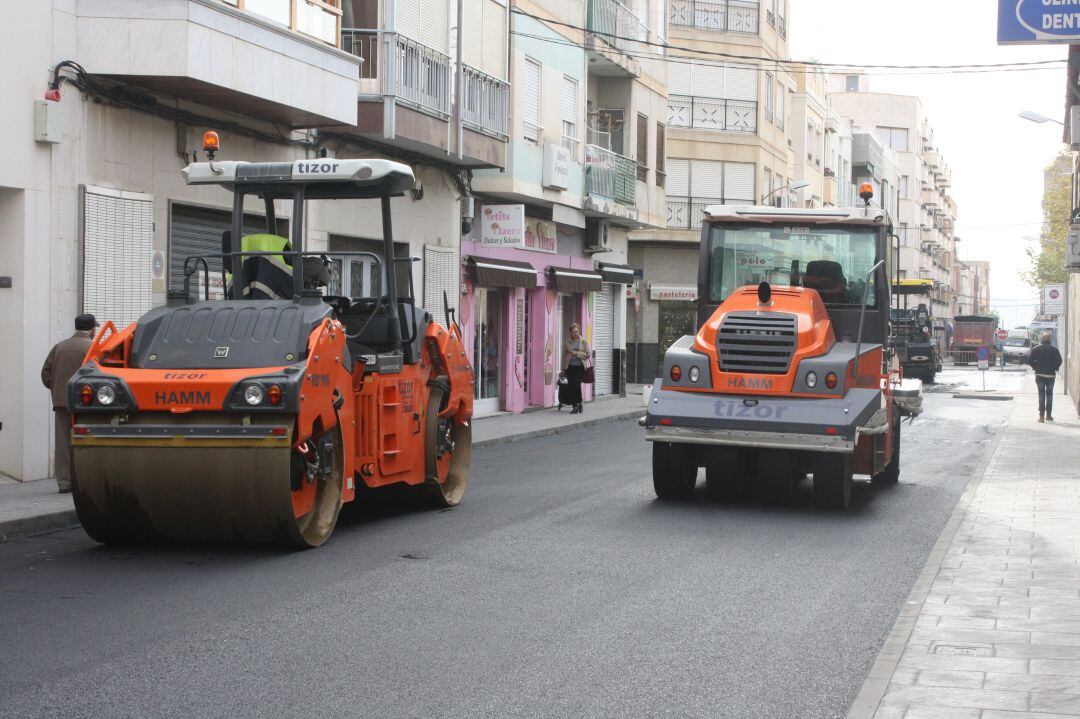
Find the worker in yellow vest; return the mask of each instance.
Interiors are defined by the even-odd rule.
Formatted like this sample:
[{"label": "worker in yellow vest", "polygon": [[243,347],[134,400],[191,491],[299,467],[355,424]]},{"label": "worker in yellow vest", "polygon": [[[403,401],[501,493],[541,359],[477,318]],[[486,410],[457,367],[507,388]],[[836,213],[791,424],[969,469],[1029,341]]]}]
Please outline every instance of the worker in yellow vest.
[{"label": "worker in yellow vest", "polygon": [[[241,279],[244,299],[291,299],[293,295],[292,260],[283,254],[244,256],[241,271]],[[268,233],[257,233],[243,236],[241,240],[241,252],[254,252],[286,253],[292,251],[291,244],[284,236]],[[231,231],[226,231],[222,236],[223,253],[227,253],[231,244]],[[227,258],[225,263],[226,269],[231,270],[231,258]],[[226,276],[230,287],[232,280],[231,273]],[[228,293],[231,298],[231,286]]]}]

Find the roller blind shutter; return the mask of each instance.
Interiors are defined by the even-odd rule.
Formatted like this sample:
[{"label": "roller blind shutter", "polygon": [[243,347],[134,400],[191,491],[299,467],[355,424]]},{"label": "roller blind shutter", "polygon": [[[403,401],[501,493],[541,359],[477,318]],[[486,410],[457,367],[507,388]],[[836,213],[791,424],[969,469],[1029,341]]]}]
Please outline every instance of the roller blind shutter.
[{"label": "roller blind shutter", "polygon": [[484,14],[484,4],[487,0],[463,0],[464,6],[463,46],[462,50],[464,63],[476,69],[483,70],[484,42],[483,22]]},{"label": "roller blind shutter", "polygon": [[420,21],[421,43],[443,54],[449,54],[448,19],[448,0],[419,0],[421,16]]},{"label": "roller blind shutter", "polygon": [[151,263],[153,251],[153,198],[149,195],[86,186],[83,190],[83,278],[82,311],[94,314],[102,323],[110,319],[120,330],[139,318],[151,308]]},{"label": "roller blind shutter", "polygon": [[724,164],[724,199],[729,202],[742,201],[753,204],[755,183],[754,179],[755,171],[755,165],[751,163],[737,163],[729,162]]},{"label": "roller blind shutter", "polygon": [[728,66],[725,72],[725,99],[748,101],[758,101],[758,72],[755,68],[735,67]]},{"label": "roller blind shutter", "polygon": [[562,95],[562,118],[564,122],[576,124],[577,112],[577,104],[578,84],[576,80],[564,76],[563,80]]},{"label": "roller blind shutter", "polygon": [[691,163],[690,176],[690,183],[691,195],[696,198],[718,199],[723,198],[724,167],[725,163],[717,161],[696,160]]},{"label": "roller blind shutter", "polygon": [[436,321],[446,327],[447,321],[444,309],[444,295],[451,308],[458,307],[460,273],[456,252],[451,248],[424,246],[424,307]]},{"label": "roller blind shutter", "polygon": [[397,32],[415,41],[423,42],[421,32],[421,0],[398,0],[395,4],[395,28]]},{"label": "roller blind shutter", "polygon": [[669,63],[668,72],[668,91],[669,95],[692,95],[692,66],[689,61],[683,61],[679,59],[674,59]]},{"label": "roller blind shutter", "polygon": [[[222,232],[231,229],[231,215],[230,211],[172,205],[168,241],[168,288],[173,289],[183,289],[183,269],[185,258],[222,253]],[[244,235],[266,232],[265,218],[254,214],[245,214],[243,229]],[[221,259],[207,258],[211,278],[211,297],[216,289],[223,296],[224,288],[220,287]],[[288,220],[278,219],[278,234],[288,237]],[[192,288],[202,287],[193,282]]]},{"label": "roller blind shutter", "polygon": [[694,96],[713,98],[725,98],[725,67],[717,65],[708,65],[695,63],[693,67],[693,74],[692,78],[693,92]]},{"label": "roller blind shutter", "polygon": [[538,126],[540,125],[541,79],[541,66],[533,60],[525,59],[522,66],[521,103],[523,121]]},{"label": "roller blind shutter", "polygon": [[505,6],[493,0],[486,0],[483,9],[483,28],[484,28],[482,65],[479,69],[491,76],[502,80],[506,80],[506,10]]},{"label": "roller blind shutter", "polygon": [[609,283],[604,283],[600,292],[595,293],[594,342],[595,358],[594,371],[595,375],[594,394],[600,396],[611,394],[613,390],[614,295],[619,286]]},{"label": "roller blind shutter", "polygon": [[666,179],[667,189],[667,195],[675,197],[686,197],[690,195],[689,180],[689,161],[685,159],[671,158],[667,158],[667,175]]}]

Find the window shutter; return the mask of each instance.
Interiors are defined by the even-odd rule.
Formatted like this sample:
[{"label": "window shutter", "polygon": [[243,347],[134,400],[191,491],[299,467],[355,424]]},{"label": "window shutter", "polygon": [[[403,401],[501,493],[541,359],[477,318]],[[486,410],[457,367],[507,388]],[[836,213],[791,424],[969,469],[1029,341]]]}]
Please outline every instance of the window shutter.
[{"label": "window shutter", "polygon": [[444,294],[451,308],[456,308],[460,294],[458,284],[460,273],[455,251],[451,248],[432,246],[424,246],[424,306],[436,321],[446,327],[447,321],[444,310]]},{"label": "window shutter", "polygon": [[677,158],[668,158],[666,163],[667,167],[667,195],[670,197],[688,197],[690,194],[689,179],[689,160]]},{"label": "window shutter", "polygon": [[[521,102],[523,122],[539,128],[540,120],[541,66],[533,60],[525,59],[522,67]],[[527,137],[535,137],[528,126],[525,133]]]},{"label": "window shutter", "polygon": [[758,72],[755,68],[735,67],[726,67],[725,78],[724,97],[728,99],[753,102],[758,100]]},{"label": "window shutter", "polygon": [[642,114],[638,114],[636,131],[637,135],[637,151],[636,160],[638,164],[637,173],[637,179],[641,181],[647,181],[648,169],[648,159],[649,155],[648,150],[649,124],[648,117]]},{"label": "window shutter", "polygon": [[724,166],[724,196],[725,202],[746,202],[754,205],[755,169],[754,163],[744,163],[726,162]]},{"label": "window shutter", "polygon": [[656,179],[656,183],[658,187],[664,187],[665,159],[665,124],[658,122],[656,124],[656,151],[655,169],[657,174]]},{"label": "window shutter", "polygon": [[428,47],[446,55],[449,55],[448,21],[449,6],[447,0],[420,0],[420,9],[421,15],[420,26],[421,36],[420,41]]},{"label": "window shutter", "polygon": [[720,99],[725,98],[725,80],[726,68],[721,65],[712,65],[700,63],[694,63],[692,76],[693,95],[700,97],[716,98]]},{"label": "window shutter", "polygon": [[577,102],[578,84],[576,80],[572,78],[564,76],[563,80],[562,95],[562,120],[567,123],[576,124],[577,116]]},{"label": "window shutter", "polygon": [[415,41],[422,42],[421,29],[421,12],[420,8],[421,0],[399,0],[395,5],[395,27],[397,32]]},{"label": "window shutter", "polygon": [[719,161],[695,160],[691,163],[690,174],[690,183],[691,197],[720,200],[723,196],[724,163]]},{"label": "window shutter", "polygon": [[463,38],[462,57],[465,64],[477,70],[482,70],[484,51],[484,43],[486,38],[484,32],[483,21],[484,9],[483,4],[487,0],[460,0],[464,3],[463,10],[464,19],[463,28]]},{"label": "window shutter", "polygon": [[506,7],[494,0],[485,0],[483,15],[484,34],[482,71],[496,78],[506,80]]},{"label": "window shutter", "polygon": [[690,60],[683,60],[679,58],[669,58],[668,67],[668,91],[669,95],[692,95],[692,66]]},{"label": "window shutter", "polygon": [[153,198],[149,195],[85,186],[83,196],[83,253],[84,257],[82,311],[94,314],[102,323],[109,319],[120,329],[135,321],[151,308],[151,260],[153,252]]}]

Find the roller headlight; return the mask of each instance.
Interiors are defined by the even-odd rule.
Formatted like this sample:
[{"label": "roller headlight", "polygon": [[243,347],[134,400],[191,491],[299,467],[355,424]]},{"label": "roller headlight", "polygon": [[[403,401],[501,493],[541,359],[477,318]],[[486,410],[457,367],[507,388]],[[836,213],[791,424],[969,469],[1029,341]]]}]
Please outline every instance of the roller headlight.
[{"label": "roller headlight", "polygon": [[117,396],[116,391],[113,385],[108,383],[98,386],[96,392],[96,397],[99,404],[106,406],[111,406],[115,401]]},{"label": "roller headlight", "polygon": [[818,379],[816,373],[811,371],[806,374],[805,379],[807,386],[812,389],[816,387],[817,381]]},{"label": "roller headlight", "polygon": [[249,384],[244,390],[244,399],[248,405],[255,406],[262,404],[265,397],[265,392],[262,386],[257,384]]},{"label": "roller headlight", "polygon": [[700,376],[700,369],[696,366],[692,366],[689,370],[689,379],[691,383],[698,383]]}]

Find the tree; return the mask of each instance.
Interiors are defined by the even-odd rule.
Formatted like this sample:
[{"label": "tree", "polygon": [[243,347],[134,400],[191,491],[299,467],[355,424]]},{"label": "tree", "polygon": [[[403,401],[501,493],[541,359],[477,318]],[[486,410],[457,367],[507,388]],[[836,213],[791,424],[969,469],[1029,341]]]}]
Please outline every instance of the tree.
[{"label": "tree", "polygon": [[1065,261],[1066,238],[1069,227],[1072,209],[1072,157],[1070,152],[1062,152],[1046,169],[1044,175],[1044,193],[1042,205],[1044,220],[1037,248],[1028,247],[1025,251],[1031,263],[1031,269],[1020,274],[1023,281],[1036,288],[1048,283],[1066,282]]}]

